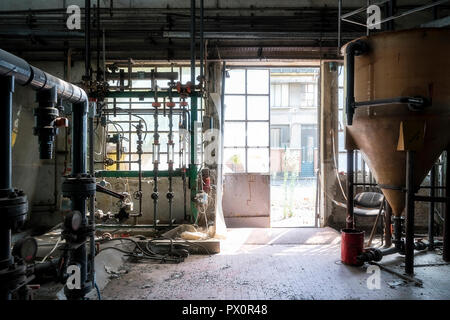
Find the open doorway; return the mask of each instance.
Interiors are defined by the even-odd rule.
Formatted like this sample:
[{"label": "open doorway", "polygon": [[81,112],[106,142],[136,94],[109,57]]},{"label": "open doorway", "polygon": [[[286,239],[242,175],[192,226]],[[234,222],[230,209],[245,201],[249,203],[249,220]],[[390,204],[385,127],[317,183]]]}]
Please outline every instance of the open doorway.
[{"label": "open doorway", "polygon": [[228,69],[225,85],[224,102],[225,106],[224,129],[224,177],[223,210],[227,227],[317,227],[316,210],[316,201],[318,157],[318,89],[319,67],[280,68],[236,67]]},{"label": "open doorway", "polygon": [[271,68],[270,73],[270,174],[271,214],[271,227],[312,227],[317,226],[316,211],[316,201],[318,157],[318,107],[319,103],[318,90],[319,68]]}]

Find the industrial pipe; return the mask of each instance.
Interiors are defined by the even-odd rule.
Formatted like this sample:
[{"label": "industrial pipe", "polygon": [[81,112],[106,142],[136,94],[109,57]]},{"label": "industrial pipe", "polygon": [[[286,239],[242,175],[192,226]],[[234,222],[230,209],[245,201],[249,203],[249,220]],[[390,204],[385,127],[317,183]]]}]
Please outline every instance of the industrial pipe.
[{"label": "industrial pipe", "polygon": [[415,208],[414,197],[415,193],[414,178],[415,156],[415,152],[408,150],[406,153],[406,209],[405,207],[406,215],[406,226],[405,249],[405,270],[406,274],[410,275],[414,275],[414,212]]},{"label": "industrial pipe", "polygon": [[443,240],[444,244],[443,249],[443,260],[447,262],[450,261],[450,174],[449,170],[450,162],[450,147],[446,151],[445,174],[445,178],[446,196],[447,200],[445,205],[444,226],[444,233]]},{"label": "industrial pipe", "polygon": [[51,88],[55,87],[58,97],[61,99],[71,103],[75,103],[87,101],[87,96],[84,90],[77,86],[60,79],[33,66],[24,60],[4,50],[0,49],[0,76],[15,76],[15,83],[25,86],[29,86],[35,90],[51,89]]},{"label": "industrial pipe", "polygon": [[[366,52],[367,52],[367,44],[360,40],[347,44],[345,55],[346,53],[346,104],[347,124],[348,126],[352,125],[354,112],[354,104],[355,100],[354,93],[354,57]],[[354,184],[354,150],[347,150],[347,209],[346,228],[350,229],[354,229],[354,203],[353,196],[354,192],[353,188]]]},{"label": "industrial pipe", "polygon": [[[2,82],[7,81],[1,88],[9,90],[9,94],[3,94],[5,107],[1,110],[7,110],[5,116],[1,117],[2,121],[8,121],[9,125],[5,123],[1,128],[8,131],[0,140],[2,152],[6,154],[2,159],[0,165],[4,178],[0,187],[7,189],[9,194],[5,203],[2,197],[2,208],[1,212],[5,220],[2,230],[9,225],[2,234],[1,248],[7,248],[5,256],[0,267],[2,273],[12,273],[8,281],[4,297],[11,298],[10,288],[24,285],[27,281],[25,277],[25,266],[15,263],[10,257],[11,230],[17,227],[25,218],[28,208],[26,197],[22,191],[16,189],[12,194],[11,179],[11,136],[12,94],[14,86],[14,82],[24,86],[28,86],[39,92],[44,92],[39,97],[53,105],[55,93],[58,100],[65,100],[74,104],[73,113],[74,128],[72,132],[73,136],[73,150],[72,154],[73,170],[75,175],[86,174],[86,147],[87,128],[86,124],[87,96],[84,90],[43,71],[31,65],[24,60],[12,54],[0,49],[0,74]],[[81,278],[86,280],[87,266],[87,255],[85,246],[83,245],[73,250],[71,261],[79,262],[81,269]],[[70,194],[82,192],[88,185],[77,176],[69,182],[69,188],[63,186],[63,192]],[[73,210],[79,211],[83,217],[82,222],[86,224],[86,200],[78,197],[72,197]],[[81,298],[91,289],[82,282],[83,290],[76,295]],[[90,233],[86,232],[85,237]],[[49,97],[46,93],[51,93]],[[68,245],[72,241],[68,240]],[[93,192],[95,193],[95,186]]]}]

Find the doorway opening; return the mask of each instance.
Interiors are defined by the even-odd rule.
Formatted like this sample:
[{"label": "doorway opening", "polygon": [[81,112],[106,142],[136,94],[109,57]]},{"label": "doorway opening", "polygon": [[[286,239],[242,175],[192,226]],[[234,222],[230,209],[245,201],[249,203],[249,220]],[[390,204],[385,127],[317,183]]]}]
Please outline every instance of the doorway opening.
[{"label": "doorway opening", "polygon": [[318,154],[318,107],[320,102],[319,95],[319,68],[270,68],[270,174],[271,216],[271,227],[313,227],[317,226],[316,214]]},{"label": "doorway opening", "polygon": [[318,143],[319,77],[320,67],[239,67],[227,69],[224,97],[224,165],[223,208],[225,223],[229,227],[317,227],[317,195]]}]

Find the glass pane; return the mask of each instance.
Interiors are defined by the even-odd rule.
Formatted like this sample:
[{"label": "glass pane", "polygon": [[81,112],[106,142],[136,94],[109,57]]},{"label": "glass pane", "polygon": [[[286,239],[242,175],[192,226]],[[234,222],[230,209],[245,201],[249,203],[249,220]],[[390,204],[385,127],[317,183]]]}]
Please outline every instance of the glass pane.
[{"label": "glass pane", "polygon": [[247,145],[250,146],[269,146],[269,126],[268,122],[248,122],[247,131]]},{"label": "glass pane", "polygon": [[128,131],[129,131],[129,123],[117,122],[113,121],[109,121],[108,124],[108,132],[117,132],[122,133]]},{"label": "glass pane", "polygon": [[225,147],[229,146],[233,147],[234,146],[245,146],[245,123],[243,122],[225,122],[224,129],[224,145]]},{"label": "glass pane", "polygon": [[245,149],[243,148],[225,148],[224,151],[224,173],[232,173],[245,172]]},{"label": "glass pane", "polygon": [[248,151],[248,172],[260,172],[264,173],[269,172],[269,149],[267,148],[259,148],[257,149],[253,148],[249,148]]},{"label": "glass pane", "polygon": [[250,94],[269,94],[269,70],[265,69],[267,70],[247,70],[247,93]]},{"label": "glass pane", "polygon": [[269,100],[268,96],[247,96],[247,119],[250,120],[269,120]]},{"label": "glass pane", "polygon": [[235,96],[225,95],[225,120],[245,120],[245,96]]},{"label": "glass pane", "polygon": [[[152,154],[143,154],[142,157],[142,170],[153,170]],[[132,163],[131,166],[131,170],[138,170],[138,163]],[[137,161],[138,159],[138,155],[136,154],[131,154],[131,160],[133,161]]]},{"label": "glass pane", "polygon": [[131,107],[133,109],[153,109],[152,104],[152,103],[154,100],[154,98],[145,98],[141,100],[142,99],[136,98],[132,98],[132,102]]},{"label": "glass pane", "polygon": [[133,89],[137,89],[150,88],[151,86],[151,81],[149,80],[132,80],[132,87]]},{"label": "glass pane", "polygon": [[230,77],[225,79],[225,94],[241,94],[245,93],[245,70],[235,69],[231,70],[229,70],[228,73]]},{"label": "glass pane", "polygon": [[[168,86],[169,80],[165,79],[161,79],[163,80],[156,80],[157,86],[160,88],[168,88]],[[156,71],[159,72],[171,72],[172,70],[172,68],[170,67],[158,67]],[[176,72],[178,71],[177,68],[173,68],[173,71]],[[175,82],[177,81],[176,79]],[[150,88],[150,85],[149,86]]]}]

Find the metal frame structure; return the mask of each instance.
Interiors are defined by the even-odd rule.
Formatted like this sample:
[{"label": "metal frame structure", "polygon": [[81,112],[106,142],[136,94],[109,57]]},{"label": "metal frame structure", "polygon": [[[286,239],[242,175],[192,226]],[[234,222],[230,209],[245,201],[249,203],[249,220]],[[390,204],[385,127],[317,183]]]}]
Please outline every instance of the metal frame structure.
[{"label": "metal frame structure", "polygon": [[[190,132],[190,148],[189,152],[190,156],[190,162],[188,168],[183,168],[177,169],[172,172],[172,177],[180,177],[184,179],[185,172],[189,180],[189,187],[191,191],[190,208],[194,219],[196,218],[197,212],[196,206],[194,201],[196,193],[198,172],[197,167],[197,152],[195,124],[197,118],[198,108],[198,100],[201,96],[201,91],[192,91],[189,96],[191,101],[190,106],[190,110],[188,111]],[[155,91],[151,90],[139,91],[110,91],[105,94],[105,98],[138,98],[142,99],[155,97]],[[95,173],[95,177],[139,177],[139,171],[123,171],[119,170],[115,171],[100,170]],[[158,98],[167,98],[171,96],[177,98],[181,98],[183,95],[177,92],[159,91],[157,93]],[[155,177],[155,170],[142,170],[141,175],[144,177]],[[157,177],[169,177],[169,170],[163,171],[158,170]],[[165,225],[159,225],[154,223],[153,227],[168,227]],[[175,109],[174,114],[181,110]],[[154,113],[150,108],[148,113]]]}]

